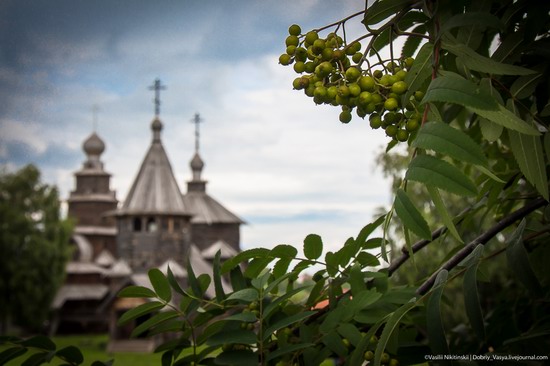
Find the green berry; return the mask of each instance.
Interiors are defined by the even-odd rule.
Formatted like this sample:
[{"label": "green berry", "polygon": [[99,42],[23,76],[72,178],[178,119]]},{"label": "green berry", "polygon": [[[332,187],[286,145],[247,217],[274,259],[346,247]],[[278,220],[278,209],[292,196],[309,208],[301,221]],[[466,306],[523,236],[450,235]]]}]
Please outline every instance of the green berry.
[{"label": "green berry", "polygon": [[392,85],[391,90],[392,92],[397,94],[400,95],[406,92],[406,91],[408,87],[407,83],[403,81],[397,81]]},{"label": "green berry", "polygon": [[287,37],[285,41],[286,46],[298,46],[299,42],[299,41],[298,37],[294,35],[291,35]]},{"label": "green berry", "polygon": [[360,52],[356,52],[352,57],[352,61],[357,64],[358,63],[360,62],[363,57],[363,54]]},{"label": "green berry", "polygon": [[293,67],[293,68],[296,73],[303,73],[305,70],[305,63],[301,61],[296,61]]},{"label": "green berry", "polygon": [[282,54],[279,58],[279,62],[281,65],[285,65],[285,66],[290,64],[292,60],[290,55],[286,54]]},{"label": "green berry", "polygon": [[410,69],[412,66],[414,62],[414,58],[410,57],[409,57],[405,59],[404,64],[405,62],[405,67],[408,69]]},{"label": "green berry", "polygon": [[393,98],[388,98],[384,103],[384,108],[389,111],[393,111],[394,110],[398,107],[398,103],[397,99]]},{"label": "green berry", "polygon": [[351,67],[347,69],[345,73],[346,79],[351,82],[353,82],[357,80],[361,75],[361,71],[357,68],[355,67]]},{"label": "green berry", "polygon": [[305,48],[301,47],[297,47],[294,53],[295,57],[297,61],[303,61],[305,62],[307,58],[307,51]]},{"label": "green berry", "polygon": [[299,25],[295,24],[294,24],[289,27],[288,32],[290,35],[297,36],[301,34],[301,29]]},{"label": "green berry", "polygon": [[369,123],[371,128],[376,129],[380,128],[382,124],[382,121],[380,116],[376,114],[373,113],[369,118]]},{"label": "green berry", "polygon": [[414,94],[414,96],[415,100],[419,102],[423,99],[424,95],[425,94],[421,91],[416,91]]},{"label": "green berry", "polygon": [[364,359],[367,361],[372,361],[374,358],[374,352],[369,350],[364,353]]},{"label": "green berry", "polygon": [[375,80],[370,76],[363,76],[359,79],[358,83],[362,90],[365,91],[371,92],[375,90]]},{"label": "green berry", "polygon": [[396,134],[396,136],[397,140],[403,142],[407,141],[409,137],[409,133],[405,130],[403,129],[399,129]]},{"label": "green berry", "polygon": [[412,118],[408,120],[405,126],[406,130],[410,132],[416,131],[419,127],[419,121],[416,119]]},{"label": "green berry", "polygon": [[314,31],[311,31],[307,33],[305,39],[306,44],[311,45],[319,38],[318,35],[318,33]]},{"label": "green berry", "polygon": [[390,357],[388,353],[384,352],[381,357],[381,363],[387,364],[388,362],[389,364],[390,358]]},{"label": "green berry", "polygon": [[347,111],[342,111],[339,116],[339,120],[343,123],[348,123],[351,121],[352,117],[351,112],[346,110]]},{"label": "green berry", "polygon": [[352,83],[348,85],[349,91],[351,96],[356,97],[360,95],[361,91],[361,90],[360,86],[356,83]]}]

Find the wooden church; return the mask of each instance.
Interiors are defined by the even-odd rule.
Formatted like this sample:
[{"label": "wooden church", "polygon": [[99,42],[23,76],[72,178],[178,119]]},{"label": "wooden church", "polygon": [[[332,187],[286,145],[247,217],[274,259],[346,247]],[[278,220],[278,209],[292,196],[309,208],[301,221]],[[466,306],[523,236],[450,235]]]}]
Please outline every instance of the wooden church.
[{"label": "wooden church", "polygon": [[72,259],[67,266],[67,279],[55,297],[53,305],[52,333],[63,332],[73,332],[108,331],[110,335],[109,351],[131,350],[133,346],[141,350],[153,349],[155,340],[127,340],[132,327],[118,328],[115,323],[122,313],[148,300],[117,298],[116,294],[124,287],[130,285],[150,286],[147,275],[149,269],[158,268],[165,272],[169,266],[174,274],[184,284],[186,280],[186,263],[190,262],[196,275],[203,273],[212,274],[212,260],[217,252],[221,251],[222,260],[232,257],[240,251],[240,225],[245,223],[206,192],[207,182],[202,179],[203,161],[199,153],[199,116],[195,114],[195,152],[190,162],[192,178],[187,184],[187,191],[183,194],[173,173],[171,164],[162,142],[163,124],[159,116],[160,102],[159,93],[162,87],[158,78],[152,88],[155,92],[155,115],[150,126],[152,137],[151,142],[127,196],[120,205],[114,192],[110,187],[111,174],[105,171],[101,157],[106,145],[94,131],[82,144],[86,159],[81,169],[75,173],[76,186],[68,198],[68,215],[76,221],[73,238],[74,250]]}]

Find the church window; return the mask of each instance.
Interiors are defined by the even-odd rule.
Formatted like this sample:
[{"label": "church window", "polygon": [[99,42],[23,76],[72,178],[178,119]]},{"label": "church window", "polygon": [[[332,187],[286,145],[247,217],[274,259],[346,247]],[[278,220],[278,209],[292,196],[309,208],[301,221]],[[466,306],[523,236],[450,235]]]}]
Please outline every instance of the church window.
[{"label": "church window", "polygon": [[142,223],[141,218],[137,217],[133,219],[133,231],[138,232],[142,230]]},{"label": "church window", "polygon": [[157,225],[156,221],[154,217],[149,217],[147,221],[147,232],[156,232],[157,230]]}]

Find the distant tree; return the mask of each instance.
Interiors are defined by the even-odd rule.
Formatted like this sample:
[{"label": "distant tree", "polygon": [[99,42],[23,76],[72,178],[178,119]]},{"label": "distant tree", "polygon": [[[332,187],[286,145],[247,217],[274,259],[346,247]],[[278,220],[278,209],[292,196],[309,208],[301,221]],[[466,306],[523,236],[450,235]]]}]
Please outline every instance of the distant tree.
[{"label": "distant tree", "polygon": [[14,173],[1,173],[0,178],[0,234],[0,333],[4,335],[10,323],[30,329],[38,329],[47,318],[51,303],[59,286],[63,282],[65,265],[68,258],[68,245],[71,229],[70,223],[60,218],[60,203],[57,188],[40,182],[40,172],[35,166],[29,165]]}]

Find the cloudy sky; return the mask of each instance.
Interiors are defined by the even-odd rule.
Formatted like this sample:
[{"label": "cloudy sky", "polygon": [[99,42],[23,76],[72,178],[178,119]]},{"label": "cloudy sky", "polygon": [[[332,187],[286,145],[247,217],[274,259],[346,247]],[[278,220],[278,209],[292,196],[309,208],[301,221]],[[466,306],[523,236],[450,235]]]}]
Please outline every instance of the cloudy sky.
[{"label": "cloudy sky", "polygon": [[[194,149],[193,115],[199,112],[205,122],[201,125],[201,155],[206,164],[202,176],[209,181],[208,192],[249,223],[242,230],[242,246],[246,248],[287,243],[300,246],[304,237],[313,232],[322,235],[327,246],[337,248],[372,218],[375,208],[389,203],[389,189],[373,159],[386,140],[382,134],[373,132],[366,121],[355,119],[347,126],[339,122],[337,108],[316,105],[300,92],[292,90],[293,70],[277,65],[289,24],[298,23],[306,30],[326,25],[362,9],[365,1],[355,0],[328,1],[318,0],[193,0],[167,1],[55,0],[49,1],[5,0],[0,4],[0,165],[11,171],[28,163],[39,165],[46,182],[58,185],[64,199],[74,187],[73,173],[80,168],[85,157],[81,149],[82,142],[93,130],[92,105],[98,105],[97,132],[108,146],[102,157],[106,170],[113,174],[112,186],[121,202],[127,193],[151,139],[150,123],[154,114],[153,93],[147,89],[157,77],[168,87],[161,94],[161,119],[164,124],[163,141],[182,191],[191,176],[188,164]],[[346,25],[348,36],[362,31],[359,19]]]}]

